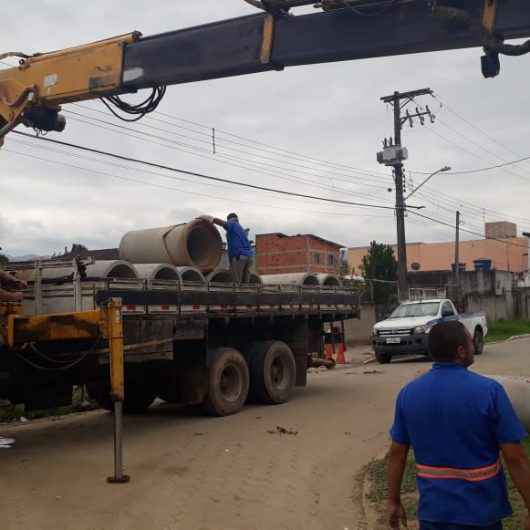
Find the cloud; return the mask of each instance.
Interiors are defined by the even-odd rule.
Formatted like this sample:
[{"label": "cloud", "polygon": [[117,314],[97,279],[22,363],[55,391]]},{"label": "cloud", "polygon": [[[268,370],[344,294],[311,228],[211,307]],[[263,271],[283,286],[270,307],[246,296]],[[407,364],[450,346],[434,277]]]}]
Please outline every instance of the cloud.
[{"label": "cloud", "polygon": [[[430,86],[448,106],[430,98],[421,98],[417,104],[429,104],[439,118],[437,124],[404,129],[403,140],[410,152],[406,175],[417,185],[426,175],[416,170],[433,171],[447,163],[457,170],[484,166],[527,153],[528,138],[525,79],[530,75],[520,67],[524,58],[505,60],[501,77],[486,82],[480,75],[479,50],[464,50],[291,68],[275,72],[169,87],[156,119],[126,125],[134,132],[109,126],[105,129],[77,121],[79,117],[68,113],[68,126],[61,139],[212,176],[304,194],[393,206],[391,171],[376,165],[375,155],[384,137],[392,135],[392,114],[378,98],[391,92]],[[362,245],[372,240],[395,242],[394,212],[314,201],[252,190],[109,159],[103,159],[57,147],[42,149],[37,143],[11,136],[0,154],[0,243],[9,254],[49,254],[77,241],[92,248],[116,246],[126,230],[181,222],[205,213],[223,217],[234,209],[251,232],[313,233],[347,245]],[[38,3],[22,0],[6,14],[2,48],[33,52],[58,49],[137,29],[148,35],[251,13],[253,9],[240,0],[185,2],[158,2],[155,9],[138,0],[127,1],[127,8],[99,0],[80,5],[62,0],[48,0]],[[483,221],[518,216],[520,228],[530,228],[526,197],[530,178],[529,164],[520,167],[469,176],[439,175],[414,198],[414,204],[427,206],[423,213],[451,222],[456,208],[462,209],[465,227],[480,231]],[[452,240],[453,229],[421,221],[410,214],[407,219],[407,236],[410,241]],[[106,111],[97,101],[65,109],[113,122],[112,117],[89,110]],[[217,128],[217,155],[212,155],[211,130],[195,123]],[[303,154],[296,158],[279,149]]]}]

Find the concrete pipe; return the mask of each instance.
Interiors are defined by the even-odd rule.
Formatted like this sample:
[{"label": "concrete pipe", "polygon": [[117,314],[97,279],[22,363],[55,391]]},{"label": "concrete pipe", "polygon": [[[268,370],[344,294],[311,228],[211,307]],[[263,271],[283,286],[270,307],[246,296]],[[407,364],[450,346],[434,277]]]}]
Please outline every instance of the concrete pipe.
[{"label": "concrete pipe", "polygon": [[201,220],[194,220],[189,223],[143,230],[131,231],[123,236],[119,246],[120,258],[135,264],[163,263],[178,266],[189,266],[198,268],[202,272],[208,272],[214,270],[218,265],[222,256],[222,240],[218,230],[211,223]]},{"label": "concrete pipe", "polygon": [[261,278],[259,275],[254,273],[250,273],[249,275],[249,279],[248,283],[252,285],[262,285],[263,283]]},{"label": "concrete pipe", "polygon": [[171,265],[163,264],[137,264],[135,268],[140,279],[157,280],[178,281],[181,279],[177,268]]},{"label": "concrete pipe", "polygon": [[261,278],[264,285],[291,285],[314,286],[319,286],[320,284],[316,275],[307,273],[292,273],[290,274],[280,274],[262,275]]},{"label": "concrete pipe", "polygon": [[506,391],[522,424],[526,430],[530,432],[530,378],[511,376],[487,376],[494,379],[502,385]]},{"label": "concrete pipe", "polygon": [[213,271],[207,278],[209,282],[214,283],[224,283],[231,284],[235,283],[233,275],[231,271],[227,269],[218,269],[220,270]]},{"label": "concrete pipe", "polygon": [[340,279],[336,276],[330,274],[321,273],[317,274],[317,276],[320,286],[333,287],[339,287],[342,285]]},{"label": "concrete pipe", "polygon": [[206,283],[206,279],[202,273],[198,269],[190,267],[177,267],[177,269],[181,282],[191,282],[204,284]]},{"label": "concrete pipe", "polygon": [[124,261],[118,260],[111,260],[105,261],[97,261],[94,263],[87,266],[86,271],[87,279],[102,279],[106,278],[125,279],[137,279],[139,276],[134,266]]}]

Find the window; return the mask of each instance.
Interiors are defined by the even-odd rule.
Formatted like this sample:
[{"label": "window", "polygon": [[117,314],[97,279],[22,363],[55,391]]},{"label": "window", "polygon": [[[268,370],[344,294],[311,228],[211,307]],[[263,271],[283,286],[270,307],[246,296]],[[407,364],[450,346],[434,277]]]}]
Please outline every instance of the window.
[{"label": "window", "polygon": [[322,257],[320,253],[314,253],[313,257],[314,261],[314,264],[319,265],[322,263]]},{"label": "window", "polygon": [[336,262],[336,256],[332,254],[329,254],[328,257],[328,265],[331,266],[335,266]]}]

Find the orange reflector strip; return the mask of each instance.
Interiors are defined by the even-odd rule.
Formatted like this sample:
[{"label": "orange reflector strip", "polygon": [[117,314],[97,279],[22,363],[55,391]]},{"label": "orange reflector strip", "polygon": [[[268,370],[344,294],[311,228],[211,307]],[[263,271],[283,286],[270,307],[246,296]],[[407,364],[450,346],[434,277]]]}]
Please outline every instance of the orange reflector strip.
[{"label": "orange reflector strip", "polygon": [[487,480],[494,477],[498,474],[502,467],[499,459],[497,462],[489,466],[480,468],[468,469],[448,468],[427,466],[416,464],[418,478],[419,477],[433,479],[455,479],[476,482]]}]

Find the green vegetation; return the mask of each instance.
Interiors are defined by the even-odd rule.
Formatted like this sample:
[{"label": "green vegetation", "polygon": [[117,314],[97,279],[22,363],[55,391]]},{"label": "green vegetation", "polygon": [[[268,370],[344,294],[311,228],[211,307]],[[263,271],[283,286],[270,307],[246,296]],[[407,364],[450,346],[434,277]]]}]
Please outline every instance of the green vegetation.
[{"label": "green vegetation", "polygon": [[505,340],[513,336],[528,334],[530,334],[530,321],[526,320],[500,320],[498,321],[489,322],[488,327],[488,334],[486,338],[486,342],[493,342]]},{"label": "green vegetation", "polygon": [[[372,461],[366,468],[366,474],[369,484],[369,489],[367,494],[367,498],[382,515],[386,507],[387,491],[386,481],[387,465],[387,458]],[[405,472],[402,489],[402,500],[409,520],[414,520],[417,516],[418,495],[415,476],[415,465],[412,453],[409,458]],[[508,485],[510,500],[514,512],[513,516],[504,521],[504,530],[519,530],[523,528],[527,512],[523,501],[513,484],[505,465],[505,470],[508,480]],[[530,457],[530,439],[526,439],[524,443],[525,449]]]},{"label": "green vegetation", "polygon": [[384,244],[379,244],[375,241],[372,241],[367,255],[363,257],[361,268],[361,272],[366,280],[380,280],[373,283],[372,292],[374,303],[384,304],[397,299],[397,286],[391,282],[397,282],[397,269],[398,265],[392,247]]}]

